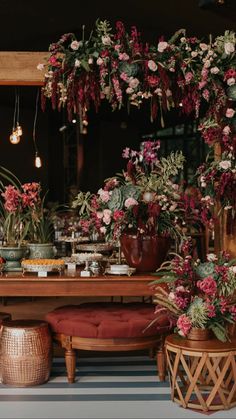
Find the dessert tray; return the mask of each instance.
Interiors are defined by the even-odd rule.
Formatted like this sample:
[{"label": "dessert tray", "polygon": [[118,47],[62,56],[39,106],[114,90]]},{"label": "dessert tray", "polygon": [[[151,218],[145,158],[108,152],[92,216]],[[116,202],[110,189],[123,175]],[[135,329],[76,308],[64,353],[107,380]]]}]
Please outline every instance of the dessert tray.
[{"label": "dessert tray", "polygon": [[136,270],[137,269],[129,266],[130,265],[122,264],[113,264],[115,265],[111,265],[107,268],[106,269],[105,273],[109,275],[126,275],[131,276]]},{"label": "dessert tray", "polygon": [[77,244],[77,246],[76,246],[78,250],[86,252],[96,252],[101,253],[105,252],[112,251],[114,247],[111,243],[101,243],[97,242],[99,243],[85,243]]},{"label": "dessert tray", "polygon": [[89,261],[99,261],[103,259],[103,255],[100,253],[94,253],[87,252],[83,253],[73,253],[70,258],[66,258],[66,263],[75,263],[79,265],[83,264]]},{"label": "dessert tray", "polygon": [[65,261],[61,259],[24,259],[26,260],[22,260],[21,265],[23,269],[23,275],[25,271],[26,272],[39,272],[37,273],[44,272],[49,272],[56,271],[60,273],[65,269]]}]

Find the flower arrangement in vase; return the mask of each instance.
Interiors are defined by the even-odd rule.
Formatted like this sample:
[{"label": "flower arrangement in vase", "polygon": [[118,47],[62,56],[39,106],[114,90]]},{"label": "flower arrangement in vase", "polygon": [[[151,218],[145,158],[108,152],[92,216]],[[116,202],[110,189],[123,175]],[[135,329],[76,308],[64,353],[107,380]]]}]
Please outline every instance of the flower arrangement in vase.
[{"label": "flower arrangement in vase", "polygon": [[230,260],[229,255],[223,252],[218,257],[214,254],[208,254],[206,262],[195,261],[191,256],[184,256],[174,255],[173,259],[162,264],[155,274],[160,277],[152,282],[155,292],[155,302],[158,304],[157,309],[157,313],[163,309],[171,312],[176,320],[176,332],[183,337],[187,337],[191,333],[196,333],[196,330],[201,331],[208,329],[213,332],[216,338],[224,342],[229,339],[228,326],[235,323],[236,319],[236,307],[234,294],[236,289],[236,260]]},{"label": "flower arrangement in vase", "polygon": [[[181,238],[181,216],[183,212],[180,186],[172,181],[179,173],[183,167],[184,158],[181,152],[171,153],[168,157],[158,157],[160,145],[159,141],[146,141],[141,144],[140,152],[126,148],[123,152],[123,157],[128,160],[126,170],[106,180],[103,187],[95,194],[80,192],[71,205],[79,211],[81,230],[86,234],[93,228],[107,240],[115,240],[120,239],[122,248],[127,259],[130,252],[125,250],[128,241],[124,239],[125,235],[135,239],[137,244],[131,243],[133,257],[135,248],[137,253],[135,257],[137,260],[141,258],[141,254],[147,246],[147,237],[151,238],[151,244],[146,253],[150,252],[156,245],[156,237],[160,238],[159,249],[153,256],[155,260],[158,254],[162,255],[163,261],[169,247],[170,238]],[[153,264],[144,266],[141,270],[155,270],[160,263],[160,259]],[[139,262],[129,260],[129,265],[138,268]]]}]

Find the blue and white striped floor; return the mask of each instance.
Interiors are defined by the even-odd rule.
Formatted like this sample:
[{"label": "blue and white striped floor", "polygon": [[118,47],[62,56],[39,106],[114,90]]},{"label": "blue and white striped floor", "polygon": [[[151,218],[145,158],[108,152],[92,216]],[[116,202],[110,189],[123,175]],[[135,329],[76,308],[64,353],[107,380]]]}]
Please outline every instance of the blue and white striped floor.
[{"label": "blue and white striped floor", "polygon": [[[207,417],[203,414],[184,409],[170,401],[170,390],[168,382],[160,383],[157,378],[155,362],[144,356],[120,357],[103,357],[96,358],[81,358],[78,364],[76,384],[67,384],[64,361],[61,357],[54,360],[52,372],[49,382],[43,385],[29,388],[16,388],[0,385],[0,418],[9,419],[37,418],[52,419],[77,419],[141,419],[164,418],[169,419],[180,418],[197,419]],[[215,412],[210,416],[214,419],[236,418],[236,408],[227,411]]]}]

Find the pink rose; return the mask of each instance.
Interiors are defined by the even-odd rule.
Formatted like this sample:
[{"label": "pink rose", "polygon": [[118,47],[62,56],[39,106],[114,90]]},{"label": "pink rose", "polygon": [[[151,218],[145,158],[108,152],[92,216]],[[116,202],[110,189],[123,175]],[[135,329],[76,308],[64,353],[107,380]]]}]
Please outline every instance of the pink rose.
[{"label": "pink rose", "polygon": [[110,196],[109,191],[106,191],[100,188],[98,191],[98,193],[100,197],[103,202],[108,202],[110,200]]},{"label": "pink rose", "polygon": [[128,61],[130,57],[129,56],[127,53],[119,53],[119,60],[124,61]]},{"label": "pink rose", "polygon": [[103,63],[103,59],[100,57],[98,57],[97,62],[96,60],[97,65],[101,66]]},{"label": "pink rose", "polygon": [[148,63],[148,68],[152,71],[156,71],[157,69],[157,65],[153,60],[149,60]]},{"label": "pink rose", "polygon": [[130,77],[129,83],[129,87],[135,89],[138,85],[139,84],[139,80],[136,78]]},{"label": "pink rose", "polygon": [[80,45],[80,43],[78,41],[74,40],[70,45],[71,49],[74,50],[78,50],[78,49]]},{"label": "pink rose", "polygon": [[109,225],[111,221],[111,215],[112,211],[108,209],[104,209],[106,210],[103,210],[103,222],[107,225]]},{"label": "pink rose", "polygon": [[235,112],[235,110],[231,108],[227,108],[226,112],[225,116],[226,114],[226,117],[231,118],[234,116]]},{"label": "pink rose", "polygon": [[227,82],[228,85],[231,86],[235,84],[235,79],[236,78],[232,77],[228,79]]},{"label": "pink rose", "polygon": [[168,47],[168,43],[164,41],[160,41],[158,44],[158,48],[157,46],[158,52],[162,52],[161,53]]},{"label": "pink rose", "polygon": [[224,135],[229,135],[231,131],[231,129],[228,125],[224,127],[223,132]]},{"label": "pink rose", "polygon": [[126,208],[129,208],[131,206],[138,205],[138,202],[133,198],[131,197],[126,199],[124,204]]},{"label": "pink rose", "polygon": [[223,169],[224,170],[228,170],[231,166],[231,161],[227,160],[221,160],[223,161],[219,162],[219,167]]},{"label": "pink rose", "polygon": [[177,321],[177,326],[179,330],[178,334],[179,333],[182,336],[187,336],[192,326],[192,325],[191,321],[187,315],[184,314],[180,316]]}]

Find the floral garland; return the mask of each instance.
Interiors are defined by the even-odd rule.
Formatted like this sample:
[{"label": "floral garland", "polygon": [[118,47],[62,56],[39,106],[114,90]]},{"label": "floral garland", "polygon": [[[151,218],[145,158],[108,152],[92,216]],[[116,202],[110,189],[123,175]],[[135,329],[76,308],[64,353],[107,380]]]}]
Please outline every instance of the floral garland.
[{"label": "floral garland", "polygon": [[[200,120],[198,128],[205,142],[211,147],[217,142],[221,144],[222,150],[231,155],[231,159],[235,160],[236,144],[236,116],[235,112],[236,90],[236,58],[235,49],[236,37],[234,32],[226,31],[223,36],[219,36],[207,43],[203,42],[195,37],[187,37],[184,29],[177,31],[167,42],[162,37],[155,46],[141,41],[140,34],[134,26],[127,32],[122,22],[118,21],[114,32],[108,21],[97,21],[95,30],[88,39],[77,40],[74,34],[70,33],[62,35],[58,42],[50,45],[49,49],[50,55],[48,59],[44,85],[42,89],[42,107],[45,108],[46,98],[50,99],[54,109],[66,106],[69,120],[73,118],[74,114],[78,114],[86,123],[86,111],[92,104],[97,110],[103,99],[108,100],[113,110],[128,104],[140,107],[144,101],[149,100],[151,109],[151,119],[153,120],[159,116],[163,125],[163,113],[174,107],[179,108],[184,114],[193,115]],[[42,70],[44,65],[39,64],[38,68]]]}]

